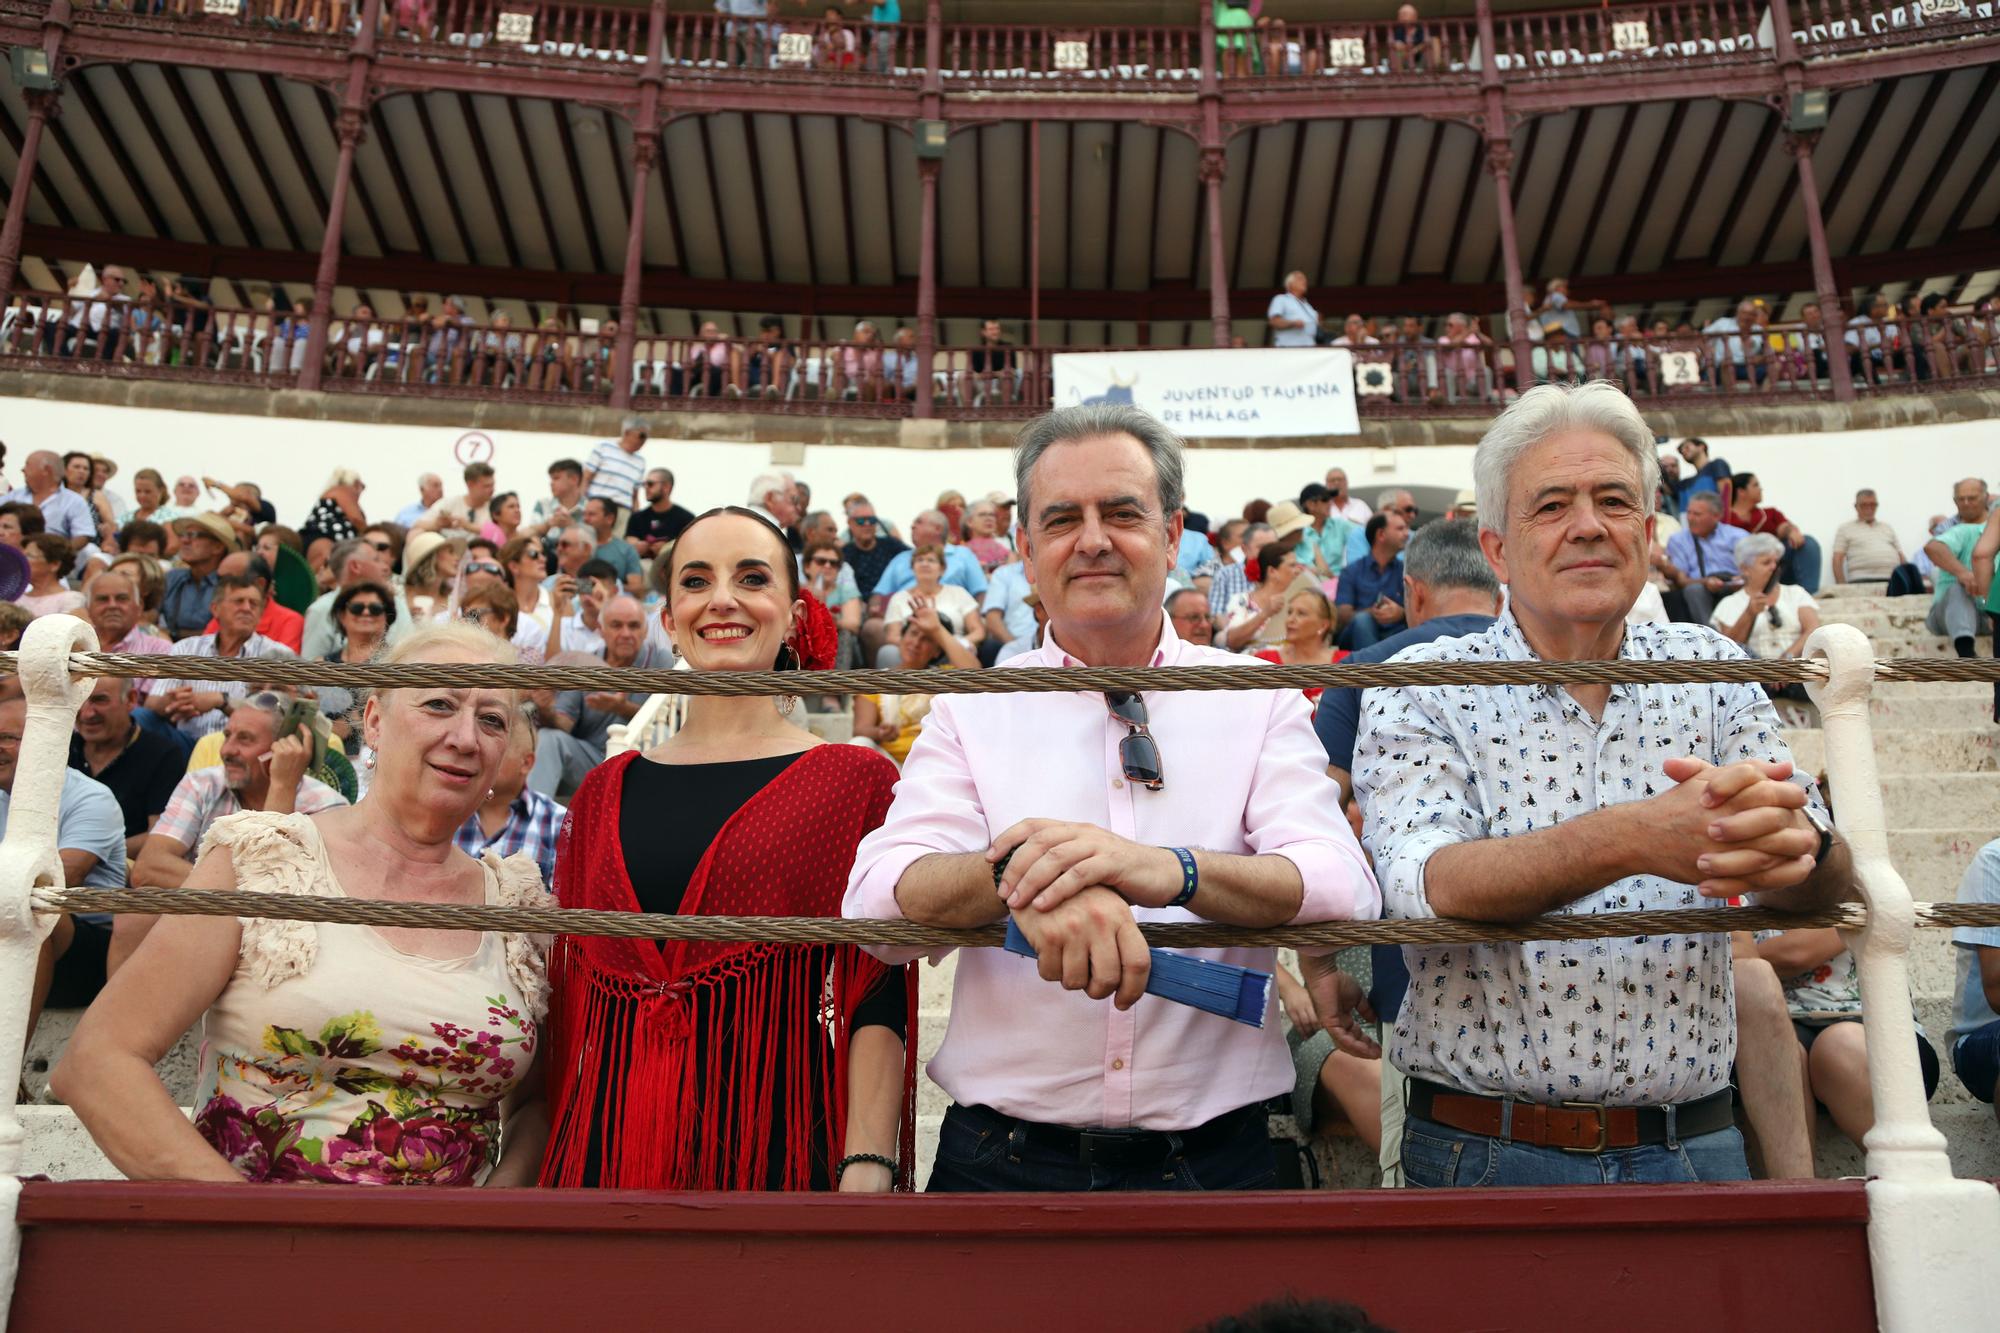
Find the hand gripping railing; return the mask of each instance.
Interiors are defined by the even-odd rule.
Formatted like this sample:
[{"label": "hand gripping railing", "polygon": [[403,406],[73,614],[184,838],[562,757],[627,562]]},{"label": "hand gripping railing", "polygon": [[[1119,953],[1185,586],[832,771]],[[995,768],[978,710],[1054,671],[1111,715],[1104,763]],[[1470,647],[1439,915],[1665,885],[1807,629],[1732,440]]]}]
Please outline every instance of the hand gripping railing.
[{"label": "hand gripping railing", "polygon": [[[1850,932],[1861,978],[1875,1124],[1866,1137],[1871,1251],[1880,1323],[1895,1332],[1984,1326],[1996,1304],[1993,1256],[2000,1253],[2000,1196],[1987,1184],[1952,1179],[1943,1137],[1931,1124],[1908,1028],[1909,950],[1915,928],[2000,923],[2000,909],[1914,902],[1890,862],[1867,707],[1874,681],[1996,680],[2000,663],[1950,659],[1874,660],[1867,637],[1848,625],[1816,630],[1799,660],[1436,663],[1111,669],[1088,668],[926,673],[924,687],[932,693],[1067,692],[1113,688],[1160,690],[1358,686],[1803,681],[1822,712],[1827,767],[1863,901],[1804,915],[1726,908],[1551,916],[1506,925],[1452,920],[1345,922],[1264,930],[1184,923],[1141,927],[1156,945],[1434,943],[1831,926]],[[795,693],[801,680],[795,672],[722,673],[449,663],[350,666],[329,662],[174,658],[99,653],[91,627],[69,616],[48,616],[31,623],[18,653],[0,653],[0,672],[18,671],[29,701],[6,838],[0,845],[0,979],[13,998],[0,1006],[0,1086],[20,1073],[27,994],[52,912],[78,910],[278,917],[355,924],[708,940],[838,941],[903,946],[986,946],[1000,943],[998,927],[954,932],[903,922],[852,922],[813,918],[676,917],[566,909],[525,910],[173,890],[63,889],[55,839],[62,778],[76,709],[98,676],[265,680],[371,688],[446,684],[741,696]],[[0,1111],[0,1299],[10,1299],[20,1240],[15,1222],[22,1131],[12,1109]],[[901,692],[910,682],[904,671],[815,672],[813,693]]]}]

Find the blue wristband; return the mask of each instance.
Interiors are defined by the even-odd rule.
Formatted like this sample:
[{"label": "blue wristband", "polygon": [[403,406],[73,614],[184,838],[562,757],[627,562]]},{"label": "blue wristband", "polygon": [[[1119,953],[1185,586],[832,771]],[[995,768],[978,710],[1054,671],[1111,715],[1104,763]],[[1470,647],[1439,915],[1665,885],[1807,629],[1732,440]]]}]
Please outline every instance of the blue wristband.
[{"label": "blue wristband", "polygon": [[1175,855],[1180,863],[1183,877],[1181,891],[1165,906],[1172,907],[1181,907],[1186,905],[1196,893],[1199,885],[1199,875],[1196,861],[1190,849],[1180,847],[1166,848]]}]

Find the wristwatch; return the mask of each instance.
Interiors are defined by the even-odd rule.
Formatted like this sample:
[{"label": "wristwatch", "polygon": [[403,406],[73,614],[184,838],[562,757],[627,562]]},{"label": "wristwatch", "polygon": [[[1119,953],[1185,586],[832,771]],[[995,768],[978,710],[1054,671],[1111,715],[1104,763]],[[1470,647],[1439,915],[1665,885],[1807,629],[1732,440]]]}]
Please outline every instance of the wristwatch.
[{"label": "wristwatch", "polygon": [[1834,826],[1812,808],[1806,807],[1803,812],[1809,824],[1818,834],[1819,840],[1815,855],[1815,865],[1823,865],[1833,845],[1835,838]]}]

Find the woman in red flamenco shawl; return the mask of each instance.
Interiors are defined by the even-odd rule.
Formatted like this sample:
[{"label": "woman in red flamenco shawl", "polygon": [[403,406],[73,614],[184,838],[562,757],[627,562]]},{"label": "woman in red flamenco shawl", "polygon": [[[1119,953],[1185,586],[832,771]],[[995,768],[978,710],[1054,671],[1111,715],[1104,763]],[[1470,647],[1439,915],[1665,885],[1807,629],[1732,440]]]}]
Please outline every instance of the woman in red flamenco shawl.
[{"label": "woman in red flamenco shawl", "polygon": [[[851,946],[683,943],[559,936],[550,955],[547,1082],[551,1134],[540,1177],[544,1185],[685,1190],[839,1189],[860,1192],[907,1188],[913,1151],[915,983],[906,968],[887,968]],[[574,798],[557,856],[554,887],[563,906],[686,914],[836,916],[858,842],[885,818],[898,770],[870,749],[819,742],[766,697],[694,697],[682,729],[652,752],[622,754],[591,771]],[[838,633],[826,608],[799,592],[795,561],[782,533],[759,513],[731,507],[702,514],[683,531],[670,556],[666,627],[695,670],[757,670],[831,666]]]}]

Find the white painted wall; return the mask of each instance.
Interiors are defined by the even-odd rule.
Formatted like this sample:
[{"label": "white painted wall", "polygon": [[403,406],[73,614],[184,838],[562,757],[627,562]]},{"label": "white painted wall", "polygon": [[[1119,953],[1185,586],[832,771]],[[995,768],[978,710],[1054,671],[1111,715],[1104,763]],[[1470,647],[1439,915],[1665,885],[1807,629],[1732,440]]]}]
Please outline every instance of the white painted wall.
[{"label": "white painted wall", "polygon": [[[463,429],[275,419],[0,398],[0,439],[7,444],[9,485],[18,481],[20,460],[33,448],[104,451],[122,466],[114,486],[129,497],[131,472],[150,463],[171,480],[180,473],[257,480],[287,523],[299,522],[336,464],[357,468],[370,486],[363,505],[372,516],[390,516],[415,498],[415,476],[432,469],[455,481],[454,449]],[[1853,490],[1871,485],[1880,492],[1881,512],[1912,552],[1927,515],[1950,511],[1950,487],[1962,475],[1982,475],[2000,484],[2000,420],[1807,435],[1710,437],[1716,455],[1763,478],[1768,499],[1830,546],[1834,528],[1852,515]],[[1471,446],[1421,448],[1196,449],[1188,457],[1188,489],[1192,505],[1215,516],[1237,513],[1250,498],[1284,499],[1338,463],[1365,499],[1386,485],[1469,486]],[[863,490],[901,526],[948,488],[975,497],[995,488],[1013,493],[1009,454],[1003,450],[918,450],[883,447],[810,446],[796,472],[814,488],[816,504],[836,504],[847,492]],[[745,500],[750,479],[771,465],[772,445],[674,440],[672,414],[662,414],[645,457],[677,474],[676,500],[694,510]],[[560,457],[586,457],[592,437],[492,430],[501,489],[519,489],[529,501],[545,493],[547,464]]]}]

